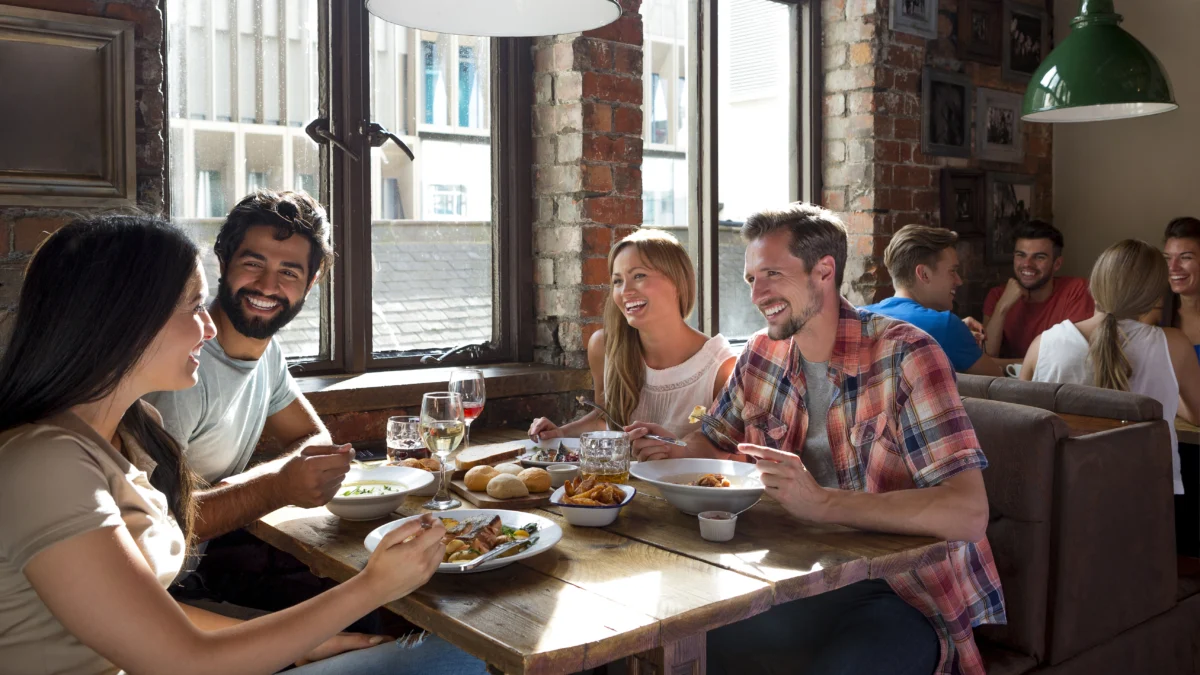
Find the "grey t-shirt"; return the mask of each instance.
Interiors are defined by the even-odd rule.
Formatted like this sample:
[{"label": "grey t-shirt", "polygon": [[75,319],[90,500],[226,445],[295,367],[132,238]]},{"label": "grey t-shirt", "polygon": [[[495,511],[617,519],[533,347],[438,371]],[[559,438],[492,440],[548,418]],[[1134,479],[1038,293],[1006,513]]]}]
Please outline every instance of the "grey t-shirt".
[{"label": "grey t-shirt", "polygon": [[828,362],[811,362],[801,359],[806,385],[806,392],[803,398],[808,412],[808,425],[802,455],[804,465],[822,487],[838,488],[839,484],[833,462],[827,427],[827,418],[828,412],[837,388],[828,378]]},{"label": "grey t-shirt", "polygon": [[287,369],[286,359],[276,341],[272,340],[261,358],[251,361],[233,359],[226,354],[217,339],[205,342],[200,358],[199,381],[195,387],[179,391],[154,393],[145,397],[162,415],[166,429],[182,446],[191,468],[211,484],[244,471],[264,429],[266,419],[290,405],[301,394],[298,385]]}]

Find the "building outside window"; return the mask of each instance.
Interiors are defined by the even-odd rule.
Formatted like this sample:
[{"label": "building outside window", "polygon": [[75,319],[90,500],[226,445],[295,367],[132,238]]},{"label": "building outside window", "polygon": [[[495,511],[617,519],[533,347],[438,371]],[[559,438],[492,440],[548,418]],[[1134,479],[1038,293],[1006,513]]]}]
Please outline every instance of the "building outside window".
[{"label": "building outside window", "polygon": [[[670,230],[700,262],[699,294],[716,294],[718,313],[703,322],[731,339],[744,338],[764,327],[763,318],[750,302],[743,275],[745,245],[740,238],[739,227],[750,214],[763,208],[780,207],[795,199],[792,181],[798,170],[799,154],[792,145],[792,102],[797,96],[789,68],[792,38],[799,35],[799,6],[769,0],[714,0],[700,4],[684,0],[644,0],[641,6],[644,31],[644,127],[643,195],[644,225]],[[690,156],[688,106],[690,95],[698,95],[704,107],[715,112],[716,165],[711,167],[717,178],[717,215],[714,223],[706,214],[689,212],[689,186],[695,185],[701,159]],[[710,99],[690,90],[689,55],[715,48],[717,56]],[[704,45],[690,33],[689,14],[703,9],[715,24],[714,44]],[[716,228],[716,248],[705,260],[700,257],[700,227]],[[705,153],[703,161],[711,161],[711,153]]]}]

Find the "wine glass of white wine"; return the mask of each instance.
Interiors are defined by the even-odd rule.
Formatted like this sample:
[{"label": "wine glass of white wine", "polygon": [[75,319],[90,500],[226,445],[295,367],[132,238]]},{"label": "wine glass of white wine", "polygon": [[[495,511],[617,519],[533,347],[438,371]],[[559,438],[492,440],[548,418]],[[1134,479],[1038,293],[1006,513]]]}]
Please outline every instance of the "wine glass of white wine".
[{"label": "wine glass of white wine", "polygon": [[440,485],[436,495],[422,507],[431,510],[446,510],[458,507],[462,503],[450,495],[448,481],[448,460],[450,455],[462,441],[465,430],[464,414],[462,396],[454,392],[425,393],[422,399],[420,418],[420,432],[426,443],[426,447],[438,457],[442,465]]}]

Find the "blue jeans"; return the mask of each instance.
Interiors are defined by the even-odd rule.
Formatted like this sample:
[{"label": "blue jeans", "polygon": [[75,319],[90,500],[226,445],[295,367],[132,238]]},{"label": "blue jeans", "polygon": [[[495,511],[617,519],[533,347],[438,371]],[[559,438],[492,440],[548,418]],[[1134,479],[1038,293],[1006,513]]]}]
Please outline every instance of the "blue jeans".
[{"label": "blue jeans", "polygon": [[895,594],[884,580],[868,580],[812,597],[780,605],[747,620],[709,632],[707,640],[708,671],[711,675],[761,673],[802,673],[806,675],[931,675],[939,660],[940,646],[932,625],[926,617]]},{"label": "blue jeans", "polygon": [[471,656],[438,637],[423,633],[365,649],[348,652],[287,671],[288,675],[332,675],[346,673],[362,675],[481,675],[487,672],[484,662]]}]

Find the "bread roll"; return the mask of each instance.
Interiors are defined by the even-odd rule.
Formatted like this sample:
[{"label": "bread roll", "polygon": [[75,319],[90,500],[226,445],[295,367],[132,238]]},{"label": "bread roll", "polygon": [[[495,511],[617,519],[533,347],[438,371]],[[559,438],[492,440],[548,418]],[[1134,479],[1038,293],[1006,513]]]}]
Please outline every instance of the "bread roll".
[{"label": "bread roll", "polygon": [[497,499],[504,499],[524,497],[528,496],[529,492],[523,481],[515,475],[500,473],[493,477],[489,482],[486,489],[488,495]]},{"label": "bread roll", "polygon": [[498,473],[493,467],[487,466],[477,466],[470,469],[466,474],[464,478],[464,483],[469,490],[478,491],[485,491],[489,483]]},{"label": "bread roll", "polygon": [[495,468],[498,472],[518,476],[525,469],[518,464],[512,463],[503,463],[495,466]]},{"label": "bread roll", "polygon": [[551,478],[548,472],[544,469],[535,467],[523,470],[518,476],[526,486],[530,493],[542,492],[549,491],[551,484]]},{"label": "bread roll", "polygon": [[403,466],[411,468],[421,469],[425,468],[421,464],[420,460],[415,458],[410,457],[402,460],[400,464]]},{"label": "bread roll", "polygon": [[441,462],[435,458],[424,458],[419,460],[420,467],[418,467],[430,472],[440,472],[442,468]]}]

